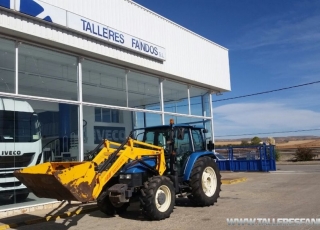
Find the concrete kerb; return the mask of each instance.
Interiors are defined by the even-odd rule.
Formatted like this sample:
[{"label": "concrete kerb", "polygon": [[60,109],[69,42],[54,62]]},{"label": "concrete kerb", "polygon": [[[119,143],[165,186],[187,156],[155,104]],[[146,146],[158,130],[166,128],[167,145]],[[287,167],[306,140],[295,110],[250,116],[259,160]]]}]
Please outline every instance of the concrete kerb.
[{"label": "concrete kerb", "polygon": [[33,219],[27,220],[21,222],[9,224],[6,224],[0,225],[0,230],[5,230],[7,229],[20,227],[22,226],[35,224],[45,222],[57,220],[62,218],[66,218],[81,214],[83,214],[91,212],[98,210],[98,206],[87,208],[84,206],[82,207],[78,207],[76,210],[67,212],[60,213],[52,215],[46,215],[46,216]]}]

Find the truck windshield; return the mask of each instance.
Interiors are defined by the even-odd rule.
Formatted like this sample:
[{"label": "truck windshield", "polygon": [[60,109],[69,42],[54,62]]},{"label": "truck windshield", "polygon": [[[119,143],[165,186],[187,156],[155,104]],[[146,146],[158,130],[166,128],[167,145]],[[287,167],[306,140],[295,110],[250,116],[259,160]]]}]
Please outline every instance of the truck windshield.
[{"label": "truck windshield", "polygon": [[40,127],[40,123],[39,123],[37,114],[28,112],[8,111],[0,111],[0,142],[35,142],[41,138]]}]

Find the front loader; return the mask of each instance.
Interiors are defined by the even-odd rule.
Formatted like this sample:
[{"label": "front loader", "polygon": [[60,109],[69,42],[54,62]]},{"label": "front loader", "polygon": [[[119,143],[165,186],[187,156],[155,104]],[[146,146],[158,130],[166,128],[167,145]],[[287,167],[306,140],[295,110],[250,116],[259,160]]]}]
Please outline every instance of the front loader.
[{"label": "front loader", "polygon": [[168,218],[173,211],[176,197],[188,197],[194,205],[201,206],[213,205],[219,197],[221,182],[221,176],[215,160],[215,156],[212,151],[213,144],[206,145],[205,138],[206,129],[185,125],[174,125],[171,120],[170,125],[166,125],[134,130],[125,141],[121,144],[105,140],[86,156],[85,161],[81,162],[49,162],[15,171],[14,175],[32,192],[38,197],[62,200],[71,200],[83,202],[96,201],[100,210],[108,215],[120,214],[126,211],[131,201],[138,197],[143,213],[148,219],[157,220]]}]

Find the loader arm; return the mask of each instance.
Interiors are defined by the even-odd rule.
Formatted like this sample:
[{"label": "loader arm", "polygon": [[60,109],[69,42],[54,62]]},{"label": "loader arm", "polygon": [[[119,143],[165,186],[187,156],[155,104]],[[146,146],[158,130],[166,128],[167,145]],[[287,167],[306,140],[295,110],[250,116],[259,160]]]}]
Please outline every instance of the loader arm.
[{"label": "loader arm", "polygon": [[[122,167],[124,165],[130,160],[136,160],[140,159],[145,156],[157,156],[157,164],[155,169],[159,175],[163,175],[163,174],[166,169],[165,163],[164,148],[156,146],[128,138],[126,145],[123,145],[124,150],[119,150],[122,146],[120,146],[114,153],[110,154],[107,160],[103,163],[102,167],[97,175],[96,180],[96,185],[93,191],[92,197],[96,200],[102,190],[104,186]],[[106,144],[105,148],[108,149],[111,144],[116,144],[111,142],[107,141],[106,140]],[[102,151],[98,154],[104,154]],[[111,158],[115,158],[114,162],[111,162],[114,160]],[[111,167],[107,168],[109,164]],[[136,147],[137,144],[140,147]],[[98,157],[97,159],[103,159]]]},{"label": "loader arm", "polygon": [[[95,200],[99,195],[104,187],[113,176],[130,160],[138,160],[145,156],[156,156],[157,162],[155,170],[161,175],[166,171],[164,149],[160,147],[135,140],[129,137],[121,144],[105,140],[102,148],[92,161],[76,162],[49,162],[26,168],[14,171],[14,174],[24,185],[38,197],[47,198],[51,198],[59,200],[72,200],[84,202]],[[110,147],[115,145],[115,148]]]}]

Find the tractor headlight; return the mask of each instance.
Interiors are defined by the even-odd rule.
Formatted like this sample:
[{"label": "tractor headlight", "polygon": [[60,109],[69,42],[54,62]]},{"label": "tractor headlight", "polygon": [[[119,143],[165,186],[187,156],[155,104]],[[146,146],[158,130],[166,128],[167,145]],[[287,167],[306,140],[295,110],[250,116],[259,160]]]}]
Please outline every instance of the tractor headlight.
[{"label": "tractor headlight", "polygon": [[119,178],[120,176],[120,179],[131,179],[131,177],[132,179],[131,174],[120,174]]},{"label": "tractor headlight", "polygon": [[126,174],[126,178],[125,176],[126,179],[131,179],[131,174]]}]

